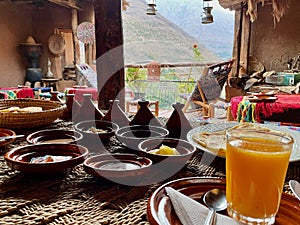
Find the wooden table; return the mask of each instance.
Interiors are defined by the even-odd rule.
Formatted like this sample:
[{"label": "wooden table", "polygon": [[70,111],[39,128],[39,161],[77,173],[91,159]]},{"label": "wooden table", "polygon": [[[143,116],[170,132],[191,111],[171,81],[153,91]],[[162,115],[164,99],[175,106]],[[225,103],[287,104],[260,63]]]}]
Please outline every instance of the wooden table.
[{"label": "wooden table", "polygon": [[43,84],[43,87],[53,87],[53,90],[56,91],[58,90],[58,81],[61,79],[53,78],[45,78],[41,79],[41,80]]},{"label": "wooden table", "polygon": [[[178,172],[163,181],[143,186],[127,186],[106,181],[96,178],[86,173],[83,169],[83,165],[79,165],[67,173],[55,176],[33,176],[20,173],[9,168],[4,161],[3,154],[14,147],[22,146],[27,144],[25,137],[17,139],[9,145],[1,149],[2,153],[0,157],[0,224],[49,224],[53,225],[64,224],[91,224],[95,225],[99,224],[120,225],[124,224],[148,225],[146,214],[148,200],[152,193],[160,186],[169,181],[181,178],[198,176],[225,177],[225,159],[221,158],[211,158],[199,151],[190,161],[189,163]],[[291,179],[299,180],[300,170],[300,166],[299,162],[290,163],[284,188],[285,192],[290,193],[287,183]],[[40,129],[60,129],[73,130],[74,126],[73,122],[57,120],[55,123]],[[106,152],[126,152],[127,150],[113,138],[110,144],[107,144]],[[19,130],[16,134],[23,134],[27,135],[38,130],[37,128],[32,130]],[[99,151],[99,145],[95,149]],[[92,155],[97,153],[89,153]]]}]

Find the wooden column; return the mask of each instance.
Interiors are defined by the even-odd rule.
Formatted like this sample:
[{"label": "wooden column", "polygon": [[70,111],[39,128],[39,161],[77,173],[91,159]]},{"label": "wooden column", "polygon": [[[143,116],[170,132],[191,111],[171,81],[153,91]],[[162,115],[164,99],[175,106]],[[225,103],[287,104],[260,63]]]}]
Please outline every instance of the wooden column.
[{"label": "wooden column", "polygon": [[250,41],[251,23],[248,15],[246,15],[246,9],[244,8],[242,8],[242,28],[241,39],[240,58],[240,63],[239,61],[240,66],[239,71],[239,75],[243,74],[247,74],[248,72],[249,57]]},{"label": "wooden column", "polygon": [[71,23],[73,36],[74,44],[74,64],[76,64],[80,62],[80,54],[79,41],[77,37],[76,32],[78,25],[78,20],[77,9],[72,9],[72,18]]},{"label": "wooden column", "polygon": [[95,2],[95,16],[96,38],[96,64],[97,70],[98,92],[98,105],[99,109],[109,109],[109,100],[118,99],[122,108],[124,109],[125,103],[125,95],[124,62],[123,53],[124,55],[123,44],[123,32],[122,27],[121,4],[121,0],[110,1],[112,0],[103,0]]},{"label": "wooden column", "polygon": [[238,77],[239,75],[239,70],[240,54],[241,42],[242,24],[242,8],[235,10],[235,20],[234,29],[234,42],[232,55],[235,60],[233,64],[233,65],[230,76],[233,77]]}]

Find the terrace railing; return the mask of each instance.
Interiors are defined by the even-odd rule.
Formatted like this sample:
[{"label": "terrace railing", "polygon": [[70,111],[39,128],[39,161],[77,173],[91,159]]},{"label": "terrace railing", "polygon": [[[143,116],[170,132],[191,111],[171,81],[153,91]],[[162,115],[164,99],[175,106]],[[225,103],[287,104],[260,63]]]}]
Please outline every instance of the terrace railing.
[{"label": "terrace railing", "polygon": [[[204,67],[215,63],[195,63],[161,64],[160,75],[160,79],[156,81],[149,80],[148,77],[147,64],[133,65],[126,65],[125,76],[126,74],[126,90],[134,92],[141,92],[145,95],[142,98],[149,100],[158,100],[161,109],[171,109],[173,103],[180,102],[184,103],[186,101],[180,97],[183,94],[187,94],[192,92],[194,88],[197,79],[199,79]],[[129,97],[133,95],[129,95]]]}]

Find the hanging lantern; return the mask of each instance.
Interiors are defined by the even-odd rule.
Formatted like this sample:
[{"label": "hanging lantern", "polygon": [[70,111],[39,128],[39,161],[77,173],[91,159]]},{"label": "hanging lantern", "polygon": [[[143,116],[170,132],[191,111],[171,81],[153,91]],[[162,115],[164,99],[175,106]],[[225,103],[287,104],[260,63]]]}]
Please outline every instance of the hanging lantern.
[{"label": "hanging lantern", "polygon": [[155,6],[156,8],[156,4],[155,0],[149,0],[148,3],[148,7],[146,11],[146,14],[149,15],[156,15],[156,10]]},{"label": "hanging lantern", "polygon": [[202,24],[206,24],[213,23],[213,17],[211,13],[211,12],[213,8],[213,7],[209,5],[209,2],[213,0],[203,0],[203,9],[202,20]]}]

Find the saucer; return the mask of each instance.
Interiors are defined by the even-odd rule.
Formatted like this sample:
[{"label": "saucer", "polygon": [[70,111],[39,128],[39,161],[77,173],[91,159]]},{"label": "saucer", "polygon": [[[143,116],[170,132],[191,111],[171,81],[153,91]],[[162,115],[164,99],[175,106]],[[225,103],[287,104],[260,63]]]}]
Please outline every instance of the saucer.
[{"label": "saucer", "polygon": [[[165,187],[171,187],[176,190],[186,195],[203,204],[202,197],[204,193],[211,189],[216,188],[221,189],[225,191],[226,187],[225,178],[199,177],[189,177],[186,178],[175,180],[167,183],[161,186],[153,193],[148,202],[147,209],[147,216],[149,221],[151,225],[170,224],[181,224],[181,223],[176,213],[165,190]],[[300,205],[298,200],[293,196],[289,194],[283,193],[282,196],[279,210],[276,216],[275,225],[300,224]],[[226,215],[226,209],[220,213]]]}]

